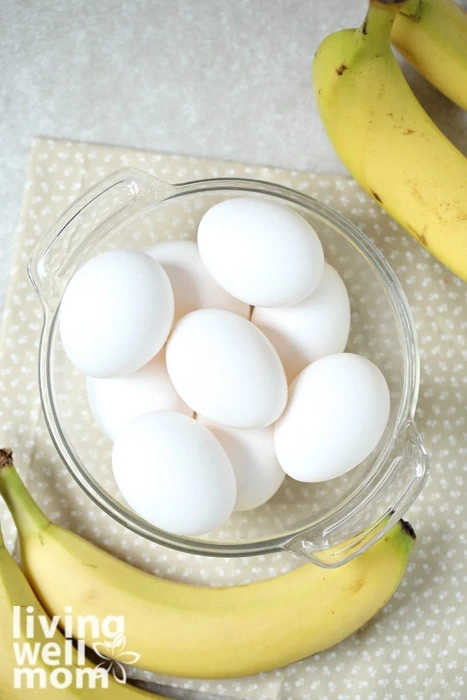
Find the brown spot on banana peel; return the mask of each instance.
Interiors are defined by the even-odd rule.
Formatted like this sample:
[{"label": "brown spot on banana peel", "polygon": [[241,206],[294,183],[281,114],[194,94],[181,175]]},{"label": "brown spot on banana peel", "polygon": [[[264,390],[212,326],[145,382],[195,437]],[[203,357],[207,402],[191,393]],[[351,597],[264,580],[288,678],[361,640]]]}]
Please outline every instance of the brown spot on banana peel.
[{"label": "brown spot on banana peel", "polygon": [[425,235],[426,229],[428,227],[425,226],[422,232],[423,233],[420,233],[409,224],[408,223],[404,225],[404,228],[416,238],[424,247],[428,247],[428,243]]},{"label": "brown spot on banana peel", "polygon": [[[402,134],[405,135],[410,135],[417,134],[417,133],[421,136],[423,136],[423,132],[418,132],[415,130],[411,128],[407,128],[400,124],[394,124],[393,123],[392,128],[398,130],[402,130]],[[390,115],[388,113],[388,116],[393,116],[392,114]]]},{"label": "brown spot on banana peel", "polygon": [[102,598],[102,596],[96,588],[91,587],[82,592],[80,596],[80,602],[86,606],[95,602]]},{"label": "brown spot on banana peel", "polygon": [[336,67],[336,72],[340,77],[348,68],[348,66],[343,63],[337,68]]},{"label": "brown spot on banana peel", "polygon": [[353,594],[357,593],[362,589],[366,582],[366,580],[364,576],[360,576],[352,585],[350,588],[350,592]]},{"label": "brown spot on banana peel", "polygon": [[418,237],[417,238],[423,246],[428,247],[428,243],[424,233],[420,233],[422,234],[414,234]]},{"label": "brown spot on banana peel", "polygon": [[381,198],[378,194],[378,193],[372,190],[371,189],[371,194],[377,202],[378,201],[382,206],[383,202]]},{"label": "brown spot on banana peel", "polygon": [[412,180],[407,180],[407,184],[410,188],[411,192],[417,200],[423,204],[424,204],[425,201],[420,192],[416,183]]},{"label": "brown spot on banana peel", "polygon": [[416,534],[413,528],[409,522],[402,519],[401,520],[400,518],[399,523],[403,531],[413,539],[416,540]]}]

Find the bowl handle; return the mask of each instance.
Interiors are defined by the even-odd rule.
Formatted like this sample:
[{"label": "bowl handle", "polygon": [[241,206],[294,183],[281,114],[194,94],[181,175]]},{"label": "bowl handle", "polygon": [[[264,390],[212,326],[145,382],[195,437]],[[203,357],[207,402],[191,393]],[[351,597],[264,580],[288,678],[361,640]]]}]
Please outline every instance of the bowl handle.
[{"label": "bowl handle", "polygon": [[[413,420],[409,420],[399,435],[393,450],[387,458],[389,465],[383,469],[383,464],[379,470],[385,472],[369,493],[364,496],[357,494],[338,511],[334,515],[335,523],[325,528],[318,523],[307,530],[289,539],[283,546],[285,550],[290,551],[313,563],[325,568],[335,568],[346,563],[365,551],[395,525],[422,491],[429,474],[430,458],[422,443],[420,435]],[[384,493],[390,485],[392,494],[397,493],[390,504],[384,502]],[[375,501],[381,502],[381,516],[375,519]],[[366,525],[369,519],[371,524]]]},{"label": "bowl handle", "polygon": [[73,272],[89,254],[96,243],[111,233],[120,223],[151,203],[161,202],[173,193],[174,186],[149,174],[134,168],[126,168],[117,171],[100,181],[88,190],[67,209],[61,215],[49,231],[41,238],[28,263],[28,274],[31,282],[45,308],[53,308],[65,284],[64,277]]}]

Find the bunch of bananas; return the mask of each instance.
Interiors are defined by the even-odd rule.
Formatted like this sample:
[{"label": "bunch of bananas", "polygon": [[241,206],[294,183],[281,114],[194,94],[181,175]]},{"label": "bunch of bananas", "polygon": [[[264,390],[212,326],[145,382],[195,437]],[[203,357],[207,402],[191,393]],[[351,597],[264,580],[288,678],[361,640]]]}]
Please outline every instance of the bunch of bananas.
[{"label": "bunch of bananas", "polygon": [[[392,596],[404,573],[415,537],[410,524],[401,521],[363,554],[337,569],[324,569],[309,563],[274,579],[237,587],[218,588],[195,586],[161,579],[138,570],[102,551],[76,535],[49,522],[30,495],[14,467],[10,450],[0,450],[0,490],[14,518],[18,529],[24,575],[0,542],[0,699],[11,700],[20,696],[14,686],[15,656],[12,637],[12,614],[16,607],[37,618],[46,613],[51,618],[59,617],[61,626],[71,608],[74,620],[91,616],[104,620],[111,616],[124,615],[126,643],[139,659],[137,665],[156,672],[201,678],[233,677],[261,672],[293,662],[330,647],[347,637],[374,616]],[[141,691],[114,683],[111,695],[90,691],[90,697],[124,700],[146,696]],[[67,690],[30,695],[34,698],[71,698],[86,695],[82,690],[70,686]],[[45,640],[42,625],[36,625],[36,640],[39,644]],[[66,641],[57,630],[53,638],[61,651]],[[39,671],[49,674],[52,668],[39,660]],[[20,638],[27,634],[27,625],[22,624]],[[93,637],[85,637],[86,644],[92,647]],[[106,655],[112,657],[113,649],[109,647]],[[71,636],[80,637],[74,628]]]},{"label": "bunch of bananas", "polygon": [[438,129],[414,96],[391,49],[391,40],[402,54],[430,81],[463,109],[467,109],[467,14],[452,0],[370,0],[367,14],[360,28],[340,31],[327,36],[318,48],[313,63],[313,84],[320,114],[329,137],[344,164],[362,187],[404,228],[438,259],[463,279],[467,281],[467,159]]}]

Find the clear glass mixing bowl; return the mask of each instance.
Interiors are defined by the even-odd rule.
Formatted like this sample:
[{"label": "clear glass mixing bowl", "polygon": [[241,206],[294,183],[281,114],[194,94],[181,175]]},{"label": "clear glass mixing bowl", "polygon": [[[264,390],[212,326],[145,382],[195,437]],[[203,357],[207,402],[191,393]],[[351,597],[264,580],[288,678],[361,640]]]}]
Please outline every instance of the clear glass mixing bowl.
[{"label": "clear glass mixing bowl", "polygon": [[[58,453],[77,482],[96,504],[121,524],[148,539],[171,548],[202,555],[235,556],[255,555],[288,550],[326,567],[338,566],[359,554],[381,536],[403,515],[423,488],[429,469],[429,460],[413,420],[419,385],[419,364],[416,336],[407,300],[391,268],[371,241],[342,215],[303,194],[275,184],[247,179],[210,179],[172,185],[135,169],[120,170],[93,187],[68,209],[41,242],[29,263],[29,275],[44,308],[44,321],[39,354],[39,375],[42,406],[50,433]],[[243,195],[266,198],[289,206],[308,220],[318,232],[328,261],[339,270],[348,288],[353,314],[348,350],[361,353],[380,366],[390,386],[392,410],[387,430],[376,449],[362,464],[343,477],[323,483],[305,484],[287,478],[277,495],[263,506],[252,511],[235,513],[221,529],[204,537],[191,538],[175,536],[154,527],[127,508],[113,478],[111,467],[111,442],[98,430],[88,409],[84,376],[76,372],[64,354],[56,327],[63,291],[74,272],[87,259],[101,251],[117,247],[143,249],[165,238],[195,239],[199,220],[206,210],[220,200]]]}]

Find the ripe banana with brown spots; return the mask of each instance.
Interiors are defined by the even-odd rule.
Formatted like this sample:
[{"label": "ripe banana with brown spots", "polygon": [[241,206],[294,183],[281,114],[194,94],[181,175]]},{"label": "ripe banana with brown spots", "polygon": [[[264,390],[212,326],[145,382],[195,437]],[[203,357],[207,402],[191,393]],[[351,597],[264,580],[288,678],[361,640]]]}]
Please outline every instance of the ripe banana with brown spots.
[{"label": "ripe banana with brown spots", "polygon": [[320,114],[329,137],[344,164],[359,183],[392,217],[438,259],[463,279],[467,281],[467,159],[440,131],[418,102],[405,79],[391,49],[391,32],[397,12],[412,0],[370,0],[367,16],[359,28],[339,31],[326,37],[317,50],[313,63],[313,84]]}]

